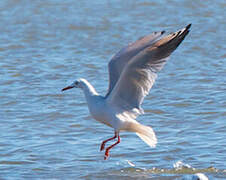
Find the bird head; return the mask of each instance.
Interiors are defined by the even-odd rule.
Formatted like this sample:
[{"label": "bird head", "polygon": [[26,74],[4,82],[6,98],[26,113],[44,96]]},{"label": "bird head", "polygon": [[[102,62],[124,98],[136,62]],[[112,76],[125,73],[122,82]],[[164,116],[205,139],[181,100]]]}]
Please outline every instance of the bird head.
[{"label": "bird head", "polygon": [[75,81],[70,85],[62,89],[62,91],[63,91],[74,88],[82,88],[82,83],[81,79],[79,79]]}]

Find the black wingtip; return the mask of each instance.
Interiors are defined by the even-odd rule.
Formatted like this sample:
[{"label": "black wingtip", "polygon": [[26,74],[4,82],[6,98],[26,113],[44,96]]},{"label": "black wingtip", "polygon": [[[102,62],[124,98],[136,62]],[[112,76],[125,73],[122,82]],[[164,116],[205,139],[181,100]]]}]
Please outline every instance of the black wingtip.
[{"label": "black wingtip", "polygon": [[161,30],[161,35],[165,33],[165,30],[163,30],[162,32]]},{"label": "black wingtip", "polygon": [[189,29],[190,28],[192,24],[190,24],[186,26],[186,29]]}]

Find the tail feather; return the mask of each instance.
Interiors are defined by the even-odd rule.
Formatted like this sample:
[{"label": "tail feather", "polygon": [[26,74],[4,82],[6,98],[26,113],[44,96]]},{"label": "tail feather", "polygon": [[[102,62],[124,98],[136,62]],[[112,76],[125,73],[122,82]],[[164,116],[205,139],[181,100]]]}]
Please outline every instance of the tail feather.
[{"label": "tail feather", "polygon": [[151,138],[148,136],[138,133],[136,133],[137,135],[138,136],[147,144],[151,147],[153,148],[156,147],[157,141],[156,137],[151,137]]},{"label": "tail feather", "polygon": [[156,147],[157,141],[156,135],[155,134],[152,128],[148,126],[145,126],[139,123],[134,123],[130,124],[130,130],[131,130],[135,132],[136,132],[137,136],[138,136],[147,144],[151,147]]}]

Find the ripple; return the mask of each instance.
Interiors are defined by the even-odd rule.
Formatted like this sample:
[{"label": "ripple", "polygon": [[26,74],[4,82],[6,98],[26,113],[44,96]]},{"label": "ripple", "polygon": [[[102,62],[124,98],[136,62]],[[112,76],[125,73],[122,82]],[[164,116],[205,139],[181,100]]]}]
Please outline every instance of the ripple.
[{"label": "ripple", "polygon": [[27,161],[0,161],[0,164],[5,165],[23,165],[32,164],[35,162]]},{"label": "ripple", "polygon": [[[168,1],[164,0],[152,2],[139,1],[135,0],[126,2],[118,0],[114,1],[65,1],[53,2],[52,0],[27,2],[26,0],[12,1],[2,0],[0,4],[1,21],[0,56],[1,77],[0,84],[0,133],[1,177],[5,179],[78,179],[130,179],[180,179],[199,172],[204,173],[211,179],[226,179],[225,161],[226,157],[225,122],[226,111],[225,74],[226,70],[225,61],[226,56],[225,33],[226,26],[225,19],[225,3],[217,1]],[[191,22],[193,25],[190,33],[184,42],[173,55],[162,71],[158,74],[158,78],[149,95],[144,101],[143,108],[146,114],[137,118],[139,122],[153,127],[158,138],[158,146],[152,150],[147,146],[133,133],[121,132],[122,142],[112,150],[111,155],[108,161],[103,161],[103,152],[99,152],[99,143],[113,134],[113,130],[97,122],[91,118],[82,91],[74,90],[64,93],[60,92],[61,88],[78,78],[87,78],[96,88],[98,92],[104,92],[108,85],[108,73],[107,64],[110,59],[120,48],[142,36],[154,31],[166,30],[168,32],[181,28]],[[172,166],[179,158],[188,163],[192,167],[173,168]]]}]

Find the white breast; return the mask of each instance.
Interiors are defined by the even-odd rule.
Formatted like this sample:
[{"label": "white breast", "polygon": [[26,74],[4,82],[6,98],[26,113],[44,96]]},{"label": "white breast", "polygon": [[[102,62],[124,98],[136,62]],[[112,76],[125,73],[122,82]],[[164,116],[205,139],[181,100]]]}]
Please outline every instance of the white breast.
[{"label": "white breast", "polygon": [[113,121],[113,118],[111,120],[112,115],[110,113],[112,112],[110,112],[108,107],[106,103],[104,98],[100,97],[94,99],[96,100],[91,102],[93,103],[89,103],[89,110],[92,117],[99,122],[100,122],[107,125],[111,127],[113,127],[112,125]]}]

